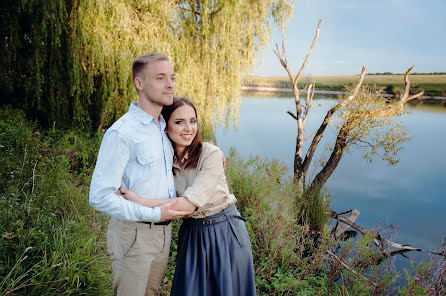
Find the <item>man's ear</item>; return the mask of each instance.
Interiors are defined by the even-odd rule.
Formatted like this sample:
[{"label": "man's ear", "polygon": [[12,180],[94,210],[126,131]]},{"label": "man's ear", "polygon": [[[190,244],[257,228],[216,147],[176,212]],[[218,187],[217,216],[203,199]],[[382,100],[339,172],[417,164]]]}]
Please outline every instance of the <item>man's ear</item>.
[{"label": "man's ear", "polygon": [[142,79],[141,78],[137,76],[138,77],[135,77],[134,81],[135,87],[136,87],[138,91],[142,91],[143,89]]}]

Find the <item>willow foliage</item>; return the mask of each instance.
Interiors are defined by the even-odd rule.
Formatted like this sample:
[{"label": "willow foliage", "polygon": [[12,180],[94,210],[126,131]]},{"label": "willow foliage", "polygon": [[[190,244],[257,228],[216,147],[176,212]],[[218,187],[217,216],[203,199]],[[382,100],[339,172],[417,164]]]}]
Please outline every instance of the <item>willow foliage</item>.
[{"label": "willow foliage", "polygon": [[204,127],[209,127],[228,118],[236,118],[239,94],[240,75],[250,70],[256,60],[256,56],[269,39],[273,26],[281,28],[292,17],[294,0],[268,0],[264,1],[206,0],[172,1],[146,0],[49,0],[45,1],[31,0],[11,1],[2,1],[1,16],[4,23],[0,29],[2,36],[1,53],[3,57],[0,68],[3,79],[0,85],[2,101],[20,105],[44,124],[58,123],[97,127],[107,126],[127,110],[129,102],[135,100],[136,94],[131,77],[131,63],[136,56],[151,51],[163,52],[170,57],[178,76],[176,94],[190,96],[196,103],[199,115],[205,122]]}]

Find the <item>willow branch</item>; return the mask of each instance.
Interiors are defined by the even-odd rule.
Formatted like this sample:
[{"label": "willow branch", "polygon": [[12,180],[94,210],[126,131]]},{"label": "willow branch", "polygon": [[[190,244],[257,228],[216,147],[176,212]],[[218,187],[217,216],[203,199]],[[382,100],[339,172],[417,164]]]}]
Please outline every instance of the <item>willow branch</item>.
[{"label": "willow branch", "polygon": [[222,10],[224,6],[222,6],[224,5],[220,3],[216,9],[209,13],[209,18],[211,19]]},{"label": "willow branch", "polygon": [[178,6],[178,8],[184,11],[185,11],[195,14],[196,16],[200,16],[200,13],[194,10],[185,8],[181,6]]}]

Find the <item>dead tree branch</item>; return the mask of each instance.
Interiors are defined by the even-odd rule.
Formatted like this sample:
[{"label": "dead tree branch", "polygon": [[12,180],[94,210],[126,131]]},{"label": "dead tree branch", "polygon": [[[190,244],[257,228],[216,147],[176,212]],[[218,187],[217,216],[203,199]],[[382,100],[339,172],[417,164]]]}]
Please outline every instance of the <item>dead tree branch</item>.
[{"label": "dead tree branch", "polygon": [[403,109],[404,104],[410,101],[421,97],[424,93],[424,91],[422,91],[414,95],[410,96],[409,97],[410,91],[410,84],[409,75],[412,70],[413,70],[414,66],[413,66],[407,70],[404,76],[405,85],[405,89],[403,94],[399,100],[398,103],[394,104],[386,110],[380,113],[379,116],[383,117],[391,115],[396,113]]},{"label": "dead tree branch", "polygon": [[316,133],[307,151],[303,164],[303,169],[306,173],[312,160],[317,147],[323,136],[323,134],[330,123],[330,121],[335,112],[344,106],[355,98],[358,94],[364,79],[366,70],[364,65],[361,72],[360,78],[352,94],[347,97],[346,99],[330,109],[327,113],[324,119]]},{"label": "dead tree branch", "polygon": [[273,49],[274,54],[277,56],[281,64],[287,72],[288,75],[291,81],[295,80],[294,79],[294,76],[288,66],[286,54],[286,50],[284,40],[284,36],[282,36],[282,52],[280,52],[280,51],[277,44],[276,45],[276,49]]},{"label": "dead tree branch", "polygon": [[291,111],[287,111],[288,114],[296,120],[298,120],[297,116],[293,113]]},{"label": "dead tree branch", "polygon": [[[405,252],[412,251],[423,251],[432,254],[446,257],[446,255],[444,252],[426,251],[419,248],[413,247],[409,245],[396,243],[384,238],[380,234],[375,234],[374,241],[377,246],[383,253],[387,257]],[[363,228],[359,225],[331,210],[328,211],[329,216],[339,221],[352,227],[357,230],[362,234],[370,233],[371,232]],[[395,251],[389,254],[383,251],[383,247],[388,246],[398,249],[398,251]]]},{"label": "dead tree branch", "polygon": [[300,69],[293,82],[293,89],[296,89],[297,91],[297,84],[302,74],[307,63],[314,48],[320,32],[321,20],[319,20],[318,23],[315,35],[311,46],[309,51],[308,51],[305,59]]},{"label": "dead tree branch", "polygon": [[304,121],[306,121],[309,111],[313,106],[312,107],[311,103],[314,97],[314,89],[313,84],[311,84],[308,86],[307,93],[306,102],[304,107],[305,107],[304,115],[303,117]]},{"label": "dead tree branch", "polygon": [[[333,233],[333,237],[337,240],[339,240],[344,233],[350,226],[348,224],[341,222],[338,220],[339,223],[334,227],[332,233]],[[347,219],[352,222],[356,222],[354,221],[359,217],[360,211],[356,209],[352,209],[354,210],[350,210],[350,214],[349,215],[346,219]],[[339,215],[342,213],[338,214]]]},{"label": "dead tree branch", "polygon": [[[349,270],[357,276],[361,277],[365,280],[368,281],[369,279],[365,277],[358,272],[343,261],[337,256],[334,253],[329,250],[327,250],[326,253],[333,257],[335,259],[345,268]],[[376,284],[372,282],[373,285],[376,286]]]}]

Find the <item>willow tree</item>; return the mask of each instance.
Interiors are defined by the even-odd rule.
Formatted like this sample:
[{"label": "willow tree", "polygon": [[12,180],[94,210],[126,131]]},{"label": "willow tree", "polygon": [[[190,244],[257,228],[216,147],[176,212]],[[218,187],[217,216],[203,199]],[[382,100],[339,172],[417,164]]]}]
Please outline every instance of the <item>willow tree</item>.
[{"label": "willow tree", "polygon": [[[397,164],[397,154],[402,148],[401,144],[409,139],[399,119],[399,115],[404,114],[404,105],[408,102],[423,96],[423,91],[414,95],[409,95],[410,87],[409,75],[413,68],[408,69],[404,77],[405,83],[405,90],[403,95],[397,100],[387,102],[381,95],[381,91],[361,85],[364,79],[366,69],[364,66],[355,87],[339,98],[339,102],[327,112],[318,129],[306,137],[306,123],[310,110],[317,105],[312,105],[314,94],[314,84],[309,84],[306,89],[299,89],[298,84],[319,36],[321,21],[319,21],[313,42],[298,72],[294,75],[287,61],[285,44],[283,40],[281,51],[277,46],[274,52],[288,75],[292,85],[296,110],[287,112],[292,118],[296,120],[297,128],[296,144],[294,158],[294,183],[301,191],[312,196],[314,192],[321,188],[332,174],[341,160],[344,153],[350,149],[357,148],[362,150],[365,159],[370,160],[373,155],[378,155],[390,164]],[[308,179],[307,173],[311,163],[313,162],[315,153],[329,125],[336,125],[336,140],[331,146],[331,151],[323,162],[322,166],[313,179]],[[304,144],[307,140],[311,143],[305,153]]]},{"label": "willow tree", "polygon": [[0,84],[2,101],[22,106],[43,123],[66,123],[81,126],[105,127],[125,112],[129,104],[136,96],[131,78],[131,63],[135,57],[146,52],[159,51],[169,56],[178,75],[176,94],[190,96],[197,105],[200,116],[205,120],[205,127],[236,114],[239,95],[240,75],[250,70],[256,60],[256,56],[270,38],[273,26],[282,29],[293,13],[293,0],[239,1],[209,0],[177,1],[139,0],[50,0],[46,1],[32,0],[3,1],[0,13],[4,23],[0,29],[2,35],[0,72],[4,78]]},{"label": "willow tree", "polygon": [[264,1],[199,1],[191,0],[178,3],[176,14],[178,23],[182,25],[176,30],[177,40],[184,40],[181,47],[176,51],[175,60],[180,63],[176,68],[178,72],[187,77],[180,78],[179,91],[199,100],[197,107],[199,114],[208,115],[200,117],[219,122],[226,118],[234,118],[238,107],[241,74],[249,70],[256,60],[256,55],[270,38],[272,25],[282,29],[285,21],[289,20],[293,11],[293,1],[272,0]]}]

